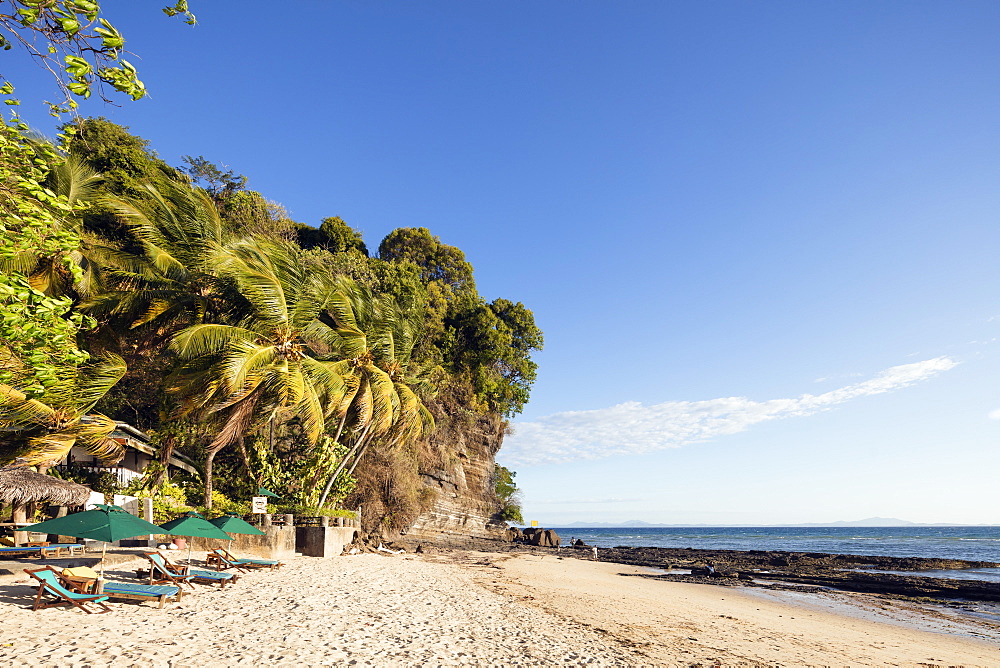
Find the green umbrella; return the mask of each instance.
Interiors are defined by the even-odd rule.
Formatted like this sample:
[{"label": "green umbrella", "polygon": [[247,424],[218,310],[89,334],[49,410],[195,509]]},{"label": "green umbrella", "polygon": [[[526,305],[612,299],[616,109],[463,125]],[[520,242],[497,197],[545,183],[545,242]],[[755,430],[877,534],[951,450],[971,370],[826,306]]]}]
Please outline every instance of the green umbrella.
[{"label": "green umbrella", "polygon": [[[170,521],[160,526],[167,533],[177,536],[211,538],[226,540],[232,540],[231,536],[195,512],[190,512],[181,517]],[[189,550],[188,563],[191,563],[191,554],[193,546],[189,544]]]},{"label": "green umbrella", "polygon": [[238,516],[230,514],[211,519],[209,522],[227,533],[232,534],[266,535],[265,533],[252,525],[248,523]]},{"label": "green umbrella", "polygon": [[258,494],[265,496],[271,497],[276,499],[280,499],[281,497],[269,490],[263,487],[259,487]]},{"label": "green umbrella", "polygon": [[101,573],[103,577],[103,562],[106,551],[107,543],[142,535],[172,533],[129,513],[122,508],[112,505],[97,505],[95,509],[85,511],[41,522],[24,528],[23,530],[64,535],[101,541],[105,543],[102,553]]}]

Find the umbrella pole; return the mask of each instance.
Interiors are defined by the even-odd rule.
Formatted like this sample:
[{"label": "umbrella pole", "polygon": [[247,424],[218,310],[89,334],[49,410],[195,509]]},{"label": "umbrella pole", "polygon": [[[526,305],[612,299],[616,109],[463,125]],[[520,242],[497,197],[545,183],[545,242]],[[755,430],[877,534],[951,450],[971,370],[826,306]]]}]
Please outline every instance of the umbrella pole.
[{"label": "umbrella pole", "polygon": [[104,568],[104,561],[106,554],[107,542],[103,542],[102,551],[102,556],[100,564],[100,568],[99,579],[103,580]]}]

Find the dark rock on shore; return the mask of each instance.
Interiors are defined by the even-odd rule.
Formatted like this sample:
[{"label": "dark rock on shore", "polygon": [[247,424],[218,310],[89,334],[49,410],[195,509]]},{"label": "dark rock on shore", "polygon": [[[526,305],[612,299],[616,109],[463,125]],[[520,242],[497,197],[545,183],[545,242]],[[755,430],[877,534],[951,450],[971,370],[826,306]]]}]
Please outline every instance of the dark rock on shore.
[{"label": "dark rock on shore", "polygon": [[690,569],[691,575],[651,574],[647,577],[717,584],[735,584],[781,588],[776,582],[797,586],[823,587],[850,591],[916,598],[959,599],[986,601],[1000,601],[1000,584],[980,580],[964,580],[869,572],[873,570],[905,571],[960,570],[975,568],[1000,568],[1000,563],[943,559],[771,551],[746,551],[627,547],[599,549],[599,560],[662,569]]},{"label": "dark rock on shore", "polygon": [[[1000,583],[977,580],[962,580],[870,572],[874,570],[908,571],[961,570],[976,568],[1000,568],[1000,563],[943,559],[771,551],[748,551],[629,547],[597,548],[597,560],[667,570],[685,570],[689,573],[642,574],[638,577],[724,586],[748,586],[775,589],[808,589],[825,588],[898,597],[941,600],[1000,601]],[[502,553],[557,554],[567,558],[594,559],[591,549],[561,549],[495,540],[450,537],[447,541],[433,541],[442,548]]]}]

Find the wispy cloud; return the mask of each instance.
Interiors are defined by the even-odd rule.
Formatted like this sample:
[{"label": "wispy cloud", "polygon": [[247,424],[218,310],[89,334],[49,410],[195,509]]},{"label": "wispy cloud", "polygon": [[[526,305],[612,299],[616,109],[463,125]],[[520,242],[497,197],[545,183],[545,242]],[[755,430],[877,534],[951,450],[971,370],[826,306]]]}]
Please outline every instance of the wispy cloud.
[{"label": "wispy cloud", "polygon": [[755,401],[740,396],[700,401],[673,401],[647,406],[637,402],[628,402],[604,409],[558,413],[535,421],[514,424],[514,433],[505,440],[502,451],[504,462],[516,466],[526,466],[586,459],[595,459],[624,454],[638,454],[678,447],[728,434],[739,433],[760,422],[788,417],[810,415],[856,398],[881,394],[912,385],[955,367],[958,363],[946,356],[892,367],[865,381],[820,394],[804,394],[796,398]]}]

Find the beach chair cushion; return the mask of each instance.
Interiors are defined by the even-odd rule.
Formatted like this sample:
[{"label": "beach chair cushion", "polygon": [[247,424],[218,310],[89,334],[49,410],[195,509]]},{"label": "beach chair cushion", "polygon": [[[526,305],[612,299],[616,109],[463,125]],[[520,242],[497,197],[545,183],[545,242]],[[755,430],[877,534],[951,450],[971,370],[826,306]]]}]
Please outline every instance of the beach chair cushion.
[{"label": "beach chair cushion", "polygon": [[179,601],[181,597],[181,588],[174,585],[152,585],[112,581],[104,582],[103,593],[111,598],[139,600],[159,600],[159,608],[163,608],[166,600],[171,599]]},{"label": "beach chair cushion", "polygon": [[234,580],[237,576],[232,573],[228,573],[198,569],[189,569],[187,574],[191,577],[213,580],[226,580],[224,581]]},{"label": "beach chair cushion", "polygon": [[102,594],[112,597],[116,594],[127,594],[139,596],[147,596],[151,598],[157,598],[161,596],[174,597],[182,590],[175,585],[151,585],[139,583],[132,583],[113,581],[104,582]]},{"label": "beach chair cushion", "polygon": [[241,564],[250,564],[272,566],[277,565],[281,563],[276,560],[257,559],[243,558],[237,558],[234,563]]}]

